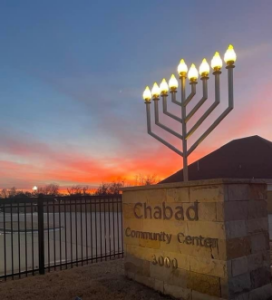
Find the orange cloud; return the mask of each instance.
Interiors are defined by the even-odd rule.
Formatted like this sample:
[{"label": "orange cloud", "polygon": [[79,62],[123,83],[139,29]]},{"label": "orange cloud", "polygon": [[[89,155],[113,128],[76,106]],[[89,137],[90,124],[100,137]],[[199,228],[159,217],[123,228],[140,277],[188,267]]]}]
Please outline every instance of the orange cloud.
[{"label": "orange cloud", "polygon": [[[19,188],[30,188],[34,185],[41,185],[51,183],[57,183],[62,186],[67,186],[77,184],[87,184],[94,186],[102,182],[109,182],[121,178],[126,178],[132,185],[137,174],[146,175],[156,174],[160,178],[164,178],[181,169],[183,164],[180,157],[145,133],[137,133],[130,138],[130,132],[126,132],[125,127],[119,127],[120,135],[125,141],[129,141],[120,152],[109,150],[109,154],[105,157],[94,157],[74,148],[64,146],[60,143],[56,148],[47,144],[39,142],[28,136],[13,138],[13,135],[1,135],[0,152],[0,188],[15,186]],[[230,140],[244,136],[255,134],[261,135],[265,138],[272,140],[271,124],[272,94],[271,87],[268,85],[263,87],[261,93],[252,94],[246,105],[241,109],[234,110],[220,126],[189,157],[189,163],[196,161]],[[180,147],[181,142],[170,138],[170,141]]]}]

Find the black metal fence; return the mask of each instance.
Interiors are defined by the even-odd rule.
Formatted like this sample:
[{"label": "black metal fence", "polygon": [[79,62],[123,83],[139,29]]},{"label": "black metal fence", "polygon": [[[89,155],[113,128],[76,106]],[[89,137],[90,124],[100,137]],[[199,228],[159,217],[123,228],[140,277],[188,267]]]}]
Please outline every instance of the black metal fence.
[{"label": "black metal fence", "polygon": [[37,273],[43,274],[47,271],[70,268],[76,266],[101,261],[114,259],[123,257],[122,200],[122,195],[111,196],[82,196],[52,197],[26,198],[0,199],[0,279],[5,279],[33,275]]}]

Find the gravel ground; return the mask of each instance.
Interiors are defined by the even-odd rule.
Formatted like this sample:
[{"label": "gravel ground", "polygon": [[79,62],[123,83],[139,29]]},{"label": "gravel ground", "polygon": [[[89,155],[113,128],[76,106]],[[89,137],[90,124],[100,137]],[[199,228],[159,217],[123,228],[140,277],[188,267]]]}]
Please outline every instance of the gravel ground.
[{"label": "gravel ground", "polygon": [[52,272],[43,276],[39,275],[34,276],[17,280],[4,282],[0,283],[0,300],[74,300],[77,296],[84,300],[134,300],[162,300],[171,299],[156,292],[142,285],[127,279],[124,275],[123,264],[123,260],[118,260],[114,261],[98,263],[61,271]]}]

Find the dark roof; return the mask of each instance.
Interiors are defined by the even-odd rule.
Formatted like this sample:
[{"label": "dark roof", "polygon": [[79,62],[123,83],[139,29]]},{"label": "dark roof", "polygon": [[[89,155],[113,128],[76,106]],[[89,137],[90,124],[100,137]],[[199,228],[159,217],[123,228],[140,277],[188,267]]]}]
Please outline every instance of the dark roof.
[{"label": "dark roof", "polygon": [[[230,178],[269,179],[272,183],[272,142],[269,141],[258,136],[253,136],[235,140],[230,142],[206,156],[188,166],[189,180],[216,179],[214,178]],[[179,182],[183,181],[183,170],[181,170],[158,183],[164,183]]]}]

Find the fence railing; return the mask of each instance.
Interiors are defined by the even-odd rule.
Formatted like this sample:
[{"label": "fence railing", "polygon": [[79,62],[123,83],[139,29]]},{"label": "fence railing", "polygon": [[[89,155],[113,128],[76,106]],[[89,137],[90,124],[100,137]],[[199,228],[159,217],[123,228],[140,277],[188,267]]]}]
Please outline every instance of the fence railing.
[{"label": "fence railing", "polygon": [[66,269],[75,266],[123,257],[122,200],[122,195],[114,195],[110,196],[91,196],[43,197],[27,199],[23,198],[0,199],[0,278],[4,279],[32,275],[38,273],[43,274],[48,271],[59,269]]}]

